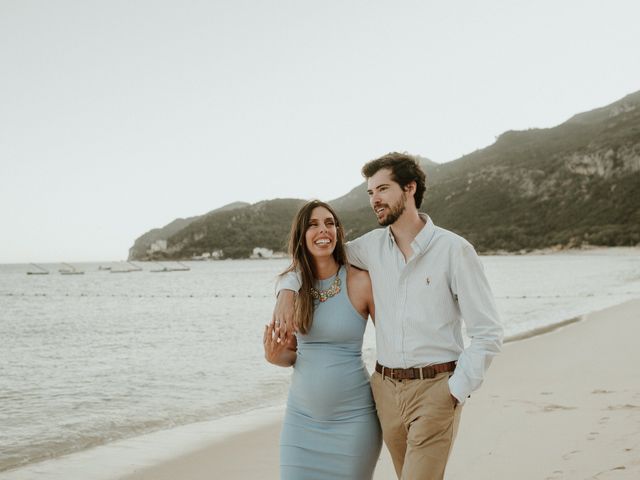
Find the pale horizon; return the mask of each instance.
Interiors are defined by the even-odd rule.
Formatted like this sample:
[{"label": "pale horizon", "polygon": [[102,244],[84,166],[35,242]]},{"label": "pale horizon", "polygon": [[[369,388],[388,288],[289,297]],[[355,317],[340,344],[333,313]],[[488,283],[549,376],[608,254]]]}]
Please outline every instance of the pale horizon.
[{"label": "pale horizon", "polygon": [[379,1],[331,2],[285,1],[269,5],[256,1],[193,3],[143,2],[0,1],[0,105],[0,210],[3,232],[0,263],[115,261],[125,259],[136,238],[175,219],[199,215],[236,201],[253,203],[274,198],[339,198],[361,182],[361,164],[390,151],[408,151],[442,164],[492,144],[504,131],[554,127],[582,112],[604,106],[640,89],[640,63],[637,59],[639,5],[633,1],[596,2],[459,2],[452,4],[412,1],[393,4]]}]

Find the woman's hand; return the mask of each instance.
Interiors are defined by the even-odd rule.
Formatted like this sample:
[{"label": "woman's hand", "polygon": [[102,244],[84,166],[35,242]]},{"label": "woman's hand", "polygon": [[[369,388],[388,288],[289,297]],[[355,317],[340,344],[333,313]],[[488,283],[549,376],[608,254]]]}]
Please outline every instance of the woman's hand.
[{"label": "woman's hand", "polygon": [[268,362],[278,366],[287,367],[291,366],[295,363],[297,356],[296,350],[297,348],[297,340],[294,334],[281,331],[281,328],[273,322],[265,326],[263,341],[263,345],[265,353],[265,357]]}]

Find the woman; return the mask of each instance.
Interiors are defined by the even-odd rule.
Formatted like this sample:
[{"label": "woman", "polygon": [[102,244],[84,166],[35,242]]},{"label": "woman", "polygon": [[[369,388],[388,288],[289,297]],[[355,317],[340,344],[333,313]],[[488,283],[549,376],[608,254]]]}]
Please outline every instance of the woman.
[{"label": "woman", "polygon": [[301,207],[292,225],[289,247],[293,262],[286,272],[298,271],[302,280],[302,286],[296,299],[294,321],[297,333],[278,340],[281,331],[273,325],[266,326],[264,336],[265,357],[273,364],[294,369],[280,441],[281,480],[300,480],[371,479],[381,448],[381,432],[369,384],[369,376],[361,358],[362,340],[368,316],[374,317],[373,297],[368,273],[349,266],[346,259],[343,230],[333,209],[326,203],[314,200]]}]

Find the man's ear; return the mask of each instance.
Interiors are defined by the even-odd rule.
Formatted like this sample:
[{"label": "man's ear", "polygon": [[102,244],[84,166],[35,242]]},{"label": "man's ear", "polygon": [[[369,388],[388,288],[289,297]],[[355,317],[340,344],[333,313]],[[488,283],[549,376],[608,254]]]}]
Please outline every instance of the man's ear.
[{"label": "man's ear", "polygon": [[404,191],[414,196],[417,188],[417,184],[416,181],[411,181],[404,187]]}]

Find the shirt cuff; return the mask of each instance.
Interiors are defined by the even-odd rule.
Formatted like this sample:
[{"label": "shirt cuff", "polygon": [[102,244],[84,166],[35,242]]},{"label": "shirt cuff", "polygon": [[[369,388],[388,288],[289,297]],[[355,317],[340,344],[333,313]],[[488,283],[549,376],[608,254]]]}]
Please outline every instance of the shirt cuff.
[{"label": "shirt cuff", "polygon": [[450,377],[448,381],[450,393],[457,399],[460,405],[463,405],[470,394],[472,390],[463,377],[455,374],[451,377]]}]

